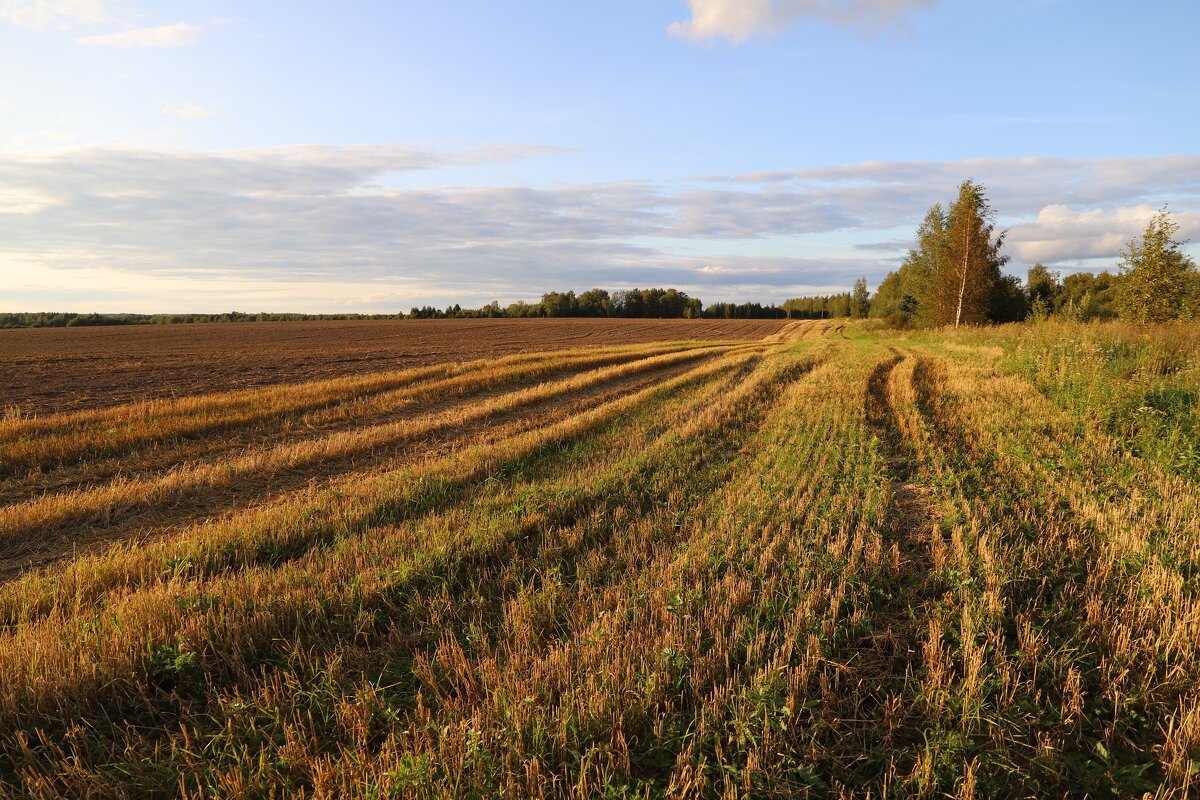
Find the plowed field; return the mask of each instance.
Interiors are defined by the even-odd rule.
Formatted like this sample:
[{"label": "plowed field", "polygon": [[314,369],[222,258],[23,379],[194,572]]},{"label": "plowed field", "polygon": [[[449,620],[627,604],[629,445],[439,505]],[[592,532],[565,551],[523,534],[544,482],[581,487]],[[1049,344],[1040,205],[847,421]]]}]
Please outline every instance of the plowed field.
[{"label": "plowed field", "polygon": [[[0,422],[0,797],[621,798],[1194,797],[1200,759],[1200,479],[1187,460],[1138,447],[1126,423],[1111,428],[1114,392],[1138,392],[1130,411],[1161,442],[1196,400],[1197,333],[1183,329],[1162,347],[1139,330],[1120,339],[1095,326],[911,335],[874,335],[858,324],[790,323],[755,341],[627,344],[533,353]],[[1131,371],[1118,377],[1103,352]]]},{"label": "plowed field", "polygon": [[468,319],[458,320],[337,321],[125,326],[0,330],[0,411],[12,406],[30,414],[95,408],[160,397],[173,397],[491,357],[543,350],[670,341],[731,340],[757,339],[779,330],[784,322],[769,320],[714,320]]}]

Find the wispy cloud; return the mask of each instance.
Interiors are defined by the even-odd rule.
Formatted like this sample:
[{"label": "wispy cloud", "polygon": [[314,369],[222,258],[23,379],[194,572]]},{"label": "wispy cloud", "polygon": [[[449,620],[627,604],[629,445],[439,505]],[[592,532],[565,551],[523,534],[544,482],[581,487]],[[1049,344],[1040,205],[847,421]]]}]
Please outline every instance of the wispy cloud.
[{"label": "wispy cloud", "polygon": [[169,104],[163,108],[161,113],[175,116],[186,119],[198,119],[216,116],[217,112],[206,108],[196,103]]},{"label": "wispy cloud", "polygon": [[688,0],[692,16],[689,20],[672,24],[667,28],[671,35],[696,40],[725,38],[738,45],[757,35],[779,33],[795,22],[805,19],[817,20],[841,26],[875,29],[894,24],[910,14],[934,6],[940,0]]},{"label": "wispy cloud", "polygon": [[204,27],[185,22],[181,22],[171,25],[139,28],[111,34],[83,37],[76,39],[79,44],[106,46],[125,48],[156,47],[176,47],[194,44],[204,32]]},{"label": "wispy cloud", "polygon": [[944,115],[938,118],[958,124],[1065,126],[1125,125],[1137,122],[1139,117],[1132,115],[1061,113],[1046,113],[1027,115],[977,114],[960,114]]},{"label": "wispy cloud", "polygon": [[6,146],[17,151],[40,150],[51,150],[77,143],[81,137],[79,133],[75,131],[55,129],[48,129],[29,134],[14,135],[7,140]]},{"label": "wispy cloud", "polygon": [[74,23],[93,24],[108,21],[112,15],[111,4],[105,0],[0,0],[0,20],[28,29],[37,29],[52,25],[64,26]]},{"label": "wispy cloud", "polygon": [[862,251],[892,253],[904,252],[913,246],[913,241],[898,239],[885,241],[864,243],[857,243],[851,246],[853,249]]}]

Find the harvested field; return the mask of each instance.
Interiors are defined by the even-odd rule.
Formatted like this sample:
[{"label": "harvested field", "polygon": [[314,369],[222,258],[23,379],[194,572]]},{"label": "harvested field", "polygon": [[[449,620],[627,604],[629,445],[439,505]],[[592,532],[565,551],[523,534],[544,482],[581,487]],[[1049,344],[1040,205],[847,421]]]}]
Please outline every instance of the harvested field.
[{"label": "harvested field", "polygon": [[400,798],[1148,797],[1183,800],[1196,794],[1200,762],[1200,391],[1198,331],[1047,324],[955,333],[873,334],[859,323],[796,322],[751,341],[659,342],[540,352],[0,422],[0,798],[219,797]]},{"label": "harvested field", "polygon": [[773,320],[465,319],[461,320],[406,320],[281,322],[58,328],[0,330],[0,411],[9,406],[35,414],[104,407],[159,397],[177,397],[307,380],[337,377],[544,350],[671,341],[754,340],[779,330],[785,323]]}]

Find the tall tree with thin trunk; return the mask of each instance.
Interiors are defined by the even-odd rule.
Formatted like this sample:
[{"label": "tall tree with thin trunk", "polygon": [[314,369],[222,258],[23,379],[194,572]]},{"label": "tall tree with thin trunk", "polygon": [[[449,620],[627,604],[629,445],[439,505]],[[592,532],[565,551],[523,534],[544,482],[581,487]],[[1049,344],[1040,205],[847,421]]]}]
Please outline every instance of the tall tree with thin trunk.
[{"label": "tall tree with thin trunk", "polygon": [[960,185],[958,197],[946,216],[942,256],[937,261],[930,288],[933,325],[954,325],[983,324],[988,319],[990,303],[1001,279],[1000,267],[1009,260],[1000,254],[1005,234],[995,232],[994,214],[987,201],[983,186],[968,179]]}]

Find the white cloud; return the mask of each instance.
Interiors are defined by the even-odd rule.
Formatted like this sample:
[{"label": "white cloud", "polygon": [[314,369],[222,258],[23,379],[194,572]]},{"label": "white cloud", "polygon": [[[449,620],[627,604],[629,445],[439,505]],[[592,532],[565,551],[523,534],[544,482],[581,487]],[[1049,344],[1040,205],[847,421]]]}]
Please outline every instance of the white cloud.
[{"label": "white cloud", "polygon": [[755,33],[776,32],[781,24],[775,13],[770,0],[689,0],[692,16],[689,21],[673,23],[667,28],[670,34],[696,40],[720,36],[724,36],[741,43]]},{"label": "white cloud", "polygon": [[110,4],[105,0],[0,0],[0,19],[24,28],[36,29],[51,25],[65,26],[71,23],[93,24],[107,21],[112,15]]},{"label": "white cloud", "polygon": [[169,105],[163,108],[161,113],[176,116],[187,119],[198,119],[216,116],[216,112],[194,103],[185,103],[181,104]]},{"label": "white cloud", "polygon": [[781,270],[777,267],[773,268],[763,267],[743,267],[741,268],[723,265],[709,264],[709,265],[697,267],[696,271],[701,274],[717,276],[732,275],[765,274],[778,274]]},{"label": "white cloud", "polygon": [[911,13],[934,6],[940,0],[688,0],[692,16],[688,21],[671,24],[667,29],[671,35],[696,40],[724,37],[736,44],[744,42],[755,35],[779,33],[794,21],[812,19],[847,27],[880,28],[894,23]]},{"label": "white cloud", "polygon": [[[1157,209],[1147,204],[1129,207],[1075,211],[1065,205],[1055,204],[1042,209],[1035,220],[1014,225],[1010,230],[1008,239],[1019,259],[1028,263],[1100,258],[1116,259],[1127,243],[1141,234],[1148,220],[1156,213]],[[1173,220],[1181,226],[1180,237],[1188,238],[1200,231],[1200,213],[1193,211],[1173,212]]]},{"label": "white cloud", "polygon": [[7,147],[14,150],[24,151],[29,150],[43,150],[58,149],[76,143],[81,139],[80,134],[74,131],[58,130],[51,129],[39,131],[29,134],[14,135],[8,139]]},{"label": "white cloud", "polygon": [[0,214],[31,214],[43,210],[53,202],[51,198],[33,191],[0,191]]},{"label": "white cloud", "polygon": [[139,28],[112,34],[84,37],[75,40],[81,44],[107,46],[126,48],[151,47],[174,47],[194,44],[203,32],[203,27],[185,22],[180,22],[176,24],[156,27]]}]

